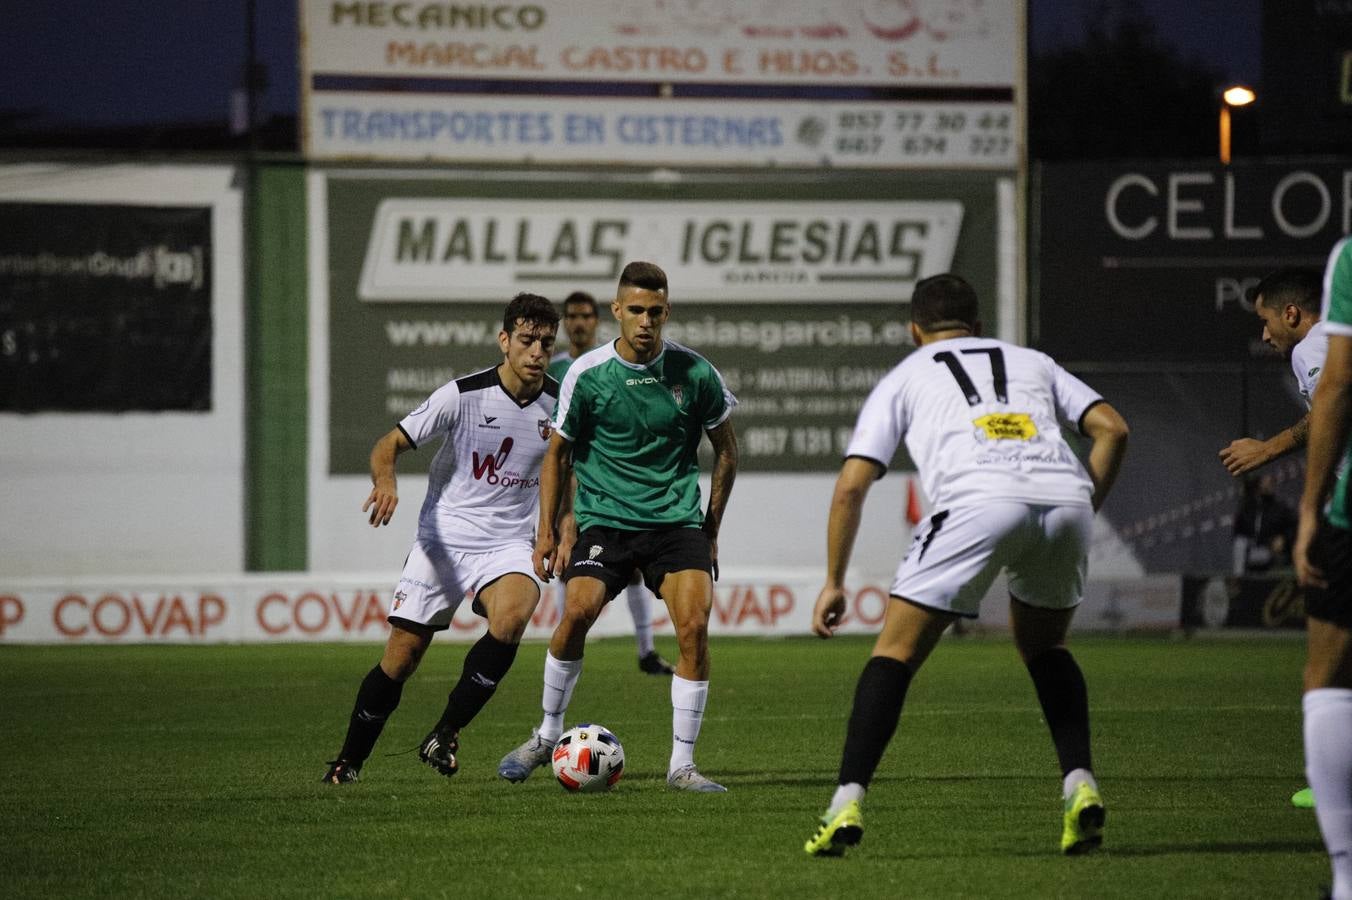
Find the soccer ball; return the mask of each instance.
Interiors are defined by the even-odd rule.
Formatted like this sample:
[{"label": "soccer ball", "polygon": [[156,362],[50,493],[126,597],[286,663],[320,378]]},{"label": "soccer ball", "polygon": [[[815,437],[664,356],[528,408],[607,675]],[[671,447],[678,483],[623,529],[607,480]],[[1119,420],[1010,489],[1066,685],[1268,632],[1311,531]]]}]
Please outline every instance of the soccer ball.
[{"label": "soccer ball", "polygon": [[557,741],[552,756],[552,767],[557,780],[567,791],[586,793],[607,791],[621,778],[624,766],[624,750],[617,737],[605,727],[594,724],[582,724],[565,731]]}]

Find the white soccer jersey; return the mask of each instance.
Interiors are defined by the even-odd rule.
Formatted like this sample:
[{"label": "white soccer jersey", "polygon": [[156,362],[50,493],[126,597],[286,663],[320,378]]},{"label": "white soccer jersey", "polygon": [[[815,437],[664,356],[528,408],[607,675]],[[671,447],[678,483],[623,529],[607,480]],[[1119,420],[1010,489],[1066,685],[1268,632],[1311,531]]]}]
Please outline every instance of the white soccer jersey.
[{"label": "white soccer jersey", "polygon": [[1327,354],[1328,338],[1323,321],[1317,321],[1303,339],[1294,346],[1291,357],[1291,365],[1297,381],[1300,393],[1308,410],[1311,405],[1313,393]]},{"label": "white soccer jersey", "polygon": [[540,395],[523,407],[506,391],[495,367],[448,382],[398,424],[415,448],[438,435],[445,438],[430,467],[428,491],[419,516],[418,537],[462,551],[488,551],[508,541],[532,540],[538,508],[539,467],[549,441],[559,386],[547,377]]},{"label": "white soccer jersey", "polygon": [[1077,423],[1102,397],[1043,353],[993,339],[970,337],[943,340],[918,348],[880,381],[862,408],[846,455],[865,457],[887,466],[903,438],[920,474],[925,491],[935,509],[996,499],[1048,505],[1090,504],[1093,482],[1063,437],[1057,420]]}]

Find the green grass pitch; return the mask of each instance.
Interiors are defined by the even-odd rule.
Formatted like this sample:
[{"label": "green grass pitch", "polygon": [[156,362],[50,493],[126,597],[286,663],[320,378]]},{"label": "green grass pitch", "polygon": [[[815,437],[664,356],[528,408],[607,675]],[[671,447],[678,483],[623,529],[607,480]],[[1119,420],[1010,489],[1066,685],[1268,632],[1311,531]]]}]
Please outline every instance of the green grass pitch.
[{"label": "green grass pitch", "polygon": [[1082,639],[1073,644],[1090,685],[1096,767],[1109,812],[1103,850],[1078,859],[1059,856],[1060,778],[1030,683],[1007,638],[947,638],[913,684],[899,729],[865,803],[865,841],[844,859],[808,859],[800,849],[832,792],[853,685],[871,644],[865,639],[714,639],[712,693],[696,758],[705,772],[730,787],[727,795],[679,795],[664,788],[671,727],[667,682],[638,673],[630,638],[593,642],[570,712],[570,724],[591,719],[614,729],[626,746],[627,774],[609,795],[567,795],[544,769],[519,786],[495,778],[496,763],[537,721],[544,646],[527,643],[493,702],[462,736],[461,773],[447,781],[419,764],[411,751],[438,715],[466,645],[434,644],[357,785],[321,786],[324,762],[339,747],[357,684],[379,655],[376,645],[0,647],[0,876],[10,897],[745,897],[1265,897],[1315,897],[1330,878],[1314,815],[1289,806],[1289,794],[1303,785],[1299,701],[1303,643],[1291,640]]}]

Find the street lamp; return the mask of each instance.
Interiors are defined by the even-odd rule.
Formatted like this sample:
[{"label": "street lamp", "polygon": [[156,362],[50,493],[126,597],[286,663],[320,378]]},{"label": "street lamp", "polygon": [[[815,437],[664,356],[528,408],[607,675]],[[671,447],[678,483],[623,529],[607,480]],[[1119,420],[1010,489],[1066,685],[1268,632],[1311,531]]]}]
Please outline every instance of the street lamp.
[{"label": "street lamp", "polygon": [[1255,101],[1256,95],[1254,91],[1247,87],[1240,85],[1235,85],[1227,88],[1222,92],[1219,122],[1219,148],[1220,162],[1225,165],[1231,164],[1231,107],[1245,106]]}]

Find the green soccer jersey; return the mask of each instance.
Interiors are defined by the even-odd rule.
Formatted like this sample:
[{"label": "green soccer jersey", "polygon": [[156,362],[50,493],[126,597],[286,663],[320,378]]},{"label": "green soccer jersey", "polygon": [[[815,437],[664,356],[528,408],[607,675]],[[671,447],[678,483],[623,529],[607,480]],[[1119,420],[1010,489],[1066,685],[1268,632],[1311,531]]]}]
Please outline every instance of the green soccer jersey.
[{"label": "green soccer jersey", "polygon": [[[1342,240],[1336,245],[1330,255],[1324,278],[1323,306],[1322,317],[1325,333],[1352,338],[1352,237]],[[1352,510],[1349,503],[1349,482],[1352,463],[1348,456],[1352,453],[1352,441],[1340,463],[1337,481],[1327,509],[1327,517],[1332,524],[1344,529],[1352,528]]]},{"label": "green soccer jersey", "polygon": [[561,384],[567,371],[575,360],[567,351],[554,354],[547,369],[547,374]]},{"label": "green soccer jersey", "polygon": [[595,526],[640,530],[701,525],[702,519],[697,453],[702,434],[727,420],[736,401],[714,366],[696,352],[667,340],[660,355],[646,364],[632,364],[620,357],[613,342],[586,353],[572,364],[562,384],[553,427],[573,444],[572,457],[577,486],[574,508],[579,530]]}]

